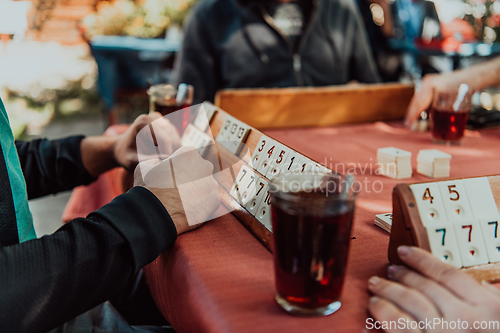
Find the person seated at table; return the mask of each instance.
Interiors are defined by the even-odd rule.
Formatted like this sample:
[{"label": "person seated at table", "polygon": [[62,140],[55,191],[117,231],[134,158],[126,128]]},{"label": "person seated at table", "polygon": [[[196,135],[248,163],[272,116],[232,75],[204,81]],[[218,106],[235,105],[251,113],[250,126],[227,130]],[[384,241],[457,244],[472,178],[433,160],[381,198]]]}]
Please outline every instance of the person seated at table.
[{"label": "person seated at table", "polygon": [[422,112],[427,111],[430,107],[432,103],[435,88],[457,87],[462,83],[466,83],[476,91],[479,91],[485,88],[493,86],[500,85],[500,57],[472,66],[468,68],[447,73],[441,74],[431,74],[424,76],[420,89],[416,92],[411,101],[408,108],[405,120],[405,125],[411,127],[419,118]]},{"label": "person seated at table", "polygon": [[[78,185],[90,183],[105,171],[118,166],[133,170],[137,164],[136,136],[140,129],[154,121],[164,131],[155,131],[157,142],[162,144],[165,152],[172,153],[180,139],[167,120],[160,124],[161,115],[140,116],[123,135],[115,137],[89,137],[75,136],[60,140],[36,140],[29,142],[15,142],[3,104],[0,100],[0,274],[0,332],[44,332],[59,327],[57,331],[137,332],[124,321],[106,301],[120,292],[126,283],[144,266],[152,261],[166,248],[174,243],[178,235],[194,228],[187,221],[187,215],[204,222],[220,204],[217,184],[212,176],[213,166],[201,158],[196,150],[182,147],[164,161],[152,160],[142,162],[135,172],[135,187],[84,218],[78,218],[68,223],[51,235],[36,239],[28,199],[34,198],[70,189]],[[192,198],[183,196],[184,210],[177,188],[161,186],[166,174],[172,174],[170,168],[174,156],[176,165],[191,177],[200,176]],[[157,177],[148,182],[148,177]]]},{"label": "person seated at table", "polygon": [[174,72],[174,81],[187,83],[194,86],[194,103],[199,103],[205,100],[213,101],[216,91],[225,88],[243,88],[340,85],[353,80],[368,83],[379,82],[379,77],[366,34],[356,3],[351,0],[277,0],[273,1],[257,0],[204,0],[195,7],[187,24],[184,40],[176,61]]},{"label": "person seated at table", "polygon": [[387,332],[498,332],[500,328],[500,290],[486,282],[479,283],[467,274],[452,266],[443,262],[428,252],[419,248],[403,246],[397,249],[399,256],[407,266],[388,266],[388,279],[373,276],[368,283],[368,289],[375,295],[370,298],[368,309],[373,318],[367,320],[368,326],[379,327],[385,327]]}]

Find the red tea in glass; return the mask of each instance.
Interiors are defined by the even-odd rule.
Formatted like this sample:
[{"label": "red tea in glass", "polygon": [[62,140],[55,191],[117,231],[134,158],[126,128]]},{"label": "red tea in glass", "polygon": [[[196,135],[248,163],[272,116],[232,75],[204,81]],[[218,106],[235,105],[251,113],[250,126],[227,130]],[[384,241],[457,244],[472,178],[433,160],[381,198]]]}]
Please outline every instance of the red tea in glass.
[{"label": "red tea in glass", "polygon": [[154,103],[154,111],[159,112],[164,116],[169,115],[167,118],[173,123],[176,128],[180,130],[180,135],[186,127],[189,121],[189,112],[175,112],[191,106],[190,104],[180,104],[182,105],[177,104],[175,100],[156,100]]},{"label": "red tea in glass", "polygon": [[451,144],[460,144],[464,136],[466,125],[470,110],[471,101],[473,93],[473,89],[466,84],[461,84],[455,87],[437,88],[434,92],[434,96],[430,114],[432,127],[432,138],[434,143]]},{"label": "red tea in glass", "polygon": [[456,112],[452,110],[442,110],[434,109],[431,111],[432,123],[432,135],[435,140],[442,141],[459,141],[463,138],[467,121],[469,114],[468,112]]},{"label": "red tea in glass", "polygon": [[178,112],[176,112],[192,105],[193,99],[194,89],[191,85],[181,84],[178,86],[163,84],[155,85],[149,88],[148,93],[150,97],[150,112],[160,112],[163,116],[167,116],[167,118],[178,130],[181,136],[187,125],[190,120],[190,115],[189,110]]},{"label": "red tea in glass", "polygon": [[354,195],[349,195],[345,198],[341,198],[339,193],[326,196],[324,191],[314,192],[299,191],[291,194],[293,198],[289,201],[286,195],[273,194],[271,208],[272,216],[273,245],[276,291],[276,302],[286,310],[297,315],[325,315],[335,312],[341,305],[340,298],[345,275],[353,216],[354,202]]}]

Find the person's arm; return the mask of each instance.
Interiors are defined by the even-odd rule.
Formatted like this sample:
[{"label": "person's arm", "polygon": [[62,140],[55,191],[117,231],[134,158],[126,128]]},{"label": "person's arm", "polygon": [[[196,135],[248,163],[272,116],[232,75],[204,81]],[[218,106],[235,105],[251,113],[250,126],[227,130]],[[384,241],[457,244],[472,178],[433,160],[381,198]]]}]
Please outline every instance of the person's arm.
[{"label": "person's arm", "polygon": [[174,73],[174,80],[177,84],[182,83],[193,85],[194,89],[194,95],[193,104],[197,104],[205,101],[214,101],[216,90],[220,89],[220,79],[217,70],[216,58],[214,55],[214,51],[206,25],[211,23],[216,18],[207,16],[203,8],[203,2],[192,10],[191,17],[187,23],[185,30],[185,34],[181,48],[176,58]]},{"label": "person's arm", "polygon": [[144,188],[137,187],[118,197],[109,204],[89,215],[86,219],[80,218],[70,222],[51,235],[0,249],[0,316],[1,330],[7,332],[45,332],[94,307],[116,294],[138,270],[156,258],[164,249],[175,241],[177,234],[176,228],[169,215],[159,200],[151,192]]},{"label": "person's arm", "polygon": [[[65,225],[52,235],[10,246],[0,247],[0,332],[45,332],[94,307],[115,295],[138,270],[156,258],[164,249],[175,241],[177,235],[197,227],[203,222],[209,220],[212,214],[220,205],[217,183],[212,176],[213,168],[212,164],[202,159],[196,149],[184,147],[170,157],[157,164],[153,160],[142,162],[135,172],[135,187],[87,217],[74,220]],[[175,170],[175,183],[173,179],[172,164]],[[187,185],[188,191],[183,190]]]},{"label": "person's arm", "polygon": [[[481,284],[465,273],[454,267],[443,262],[428,252],[418,248],[402,246],[398,250],[399,256],[408,267],[400,266],[389,266],[388,271],[389,280],[378,277],[372,277],[368,283],[368,288],[374,295],[370,300],[368,308],[374,319],[380,322],[387,321],[407,323],[387,332],[448,332],[456,330],[444,329],[438,322],[446,321],[463,322],[458,328],[465,328],[460,332],[498,332],[500,321],[500,291],[491,285],[485,282]],[[432,330],[422,329],[414,329],[418,322],[424,322],[438,323]],[[488,329],[475,329],[474,324],[482,324],[492,324]]]},{"label": "person's arm", "polygon": [[427,110],[431,105],[433,98],[434,91],[437,87],[444,88],[458,86],[462,83],[469,84],[476,92],[488,87],[500,85],[500,57],[493,59],[465,69],[443,74],[429,74],[424,77],[420,88],[413,97],[408,108],[405,121],[405,125],[411,127],[418,118],[422,112]]},{"label": "person's arm", "polygon": [[157,133],[158,141],[161,137],[165,153],[171,153],[180,146],[180,140],[174,127],[165,119],[157,112],[150,115],[142,115],[137,118],[124,134],[112,137],[102,136],[89,137],[75,136],[58,140],[52,140],[40,139],[29,142],[16,141],[16,146],[27,186],[28,198],[31,199],[68,190],[80,185],[85,185],[95,180],[100,174],[115,167],[121,166],[132,172],[138,162],[136,139],[137,133],[145,126],[156,120],[162,122],[157,127],[162,129],[161,133]]}]

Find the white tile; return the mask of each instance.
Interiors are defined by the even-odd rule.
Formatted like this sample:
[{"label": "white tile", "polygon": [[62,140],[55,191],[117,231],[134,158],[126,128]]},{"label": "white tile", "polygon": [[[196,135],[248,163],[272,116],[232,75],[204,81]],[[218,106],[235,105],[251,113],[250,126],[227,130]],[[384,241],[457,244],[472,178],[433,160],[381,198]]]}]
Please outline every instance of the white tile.
[{"label": "white tile", "polygon": [[216,138],[217,143],[218,142],[222,142],[227,141],[232,125],[235,120],[232,116],[228,115],[226,115],[226,117]]},{"label": "white tile", "polygon": [[278,152],[277,151],[276,157],[272,160],[268,170],[265,176],[269,179],[278,175],[279,175],[282,169],[285,164],[288,155],[292,150],[287,147],[283,145],[281,145]]},{"label": "white tile", "polygon": [[464,184],[469,200],[473,215],[475,219],[480,219],[491,216],[500,215],[494,199],[488,179],[485,176],[480,178],[471,178],[463,180]]},{"label": "white tile", "polygon": [[439,189],[437,183],[424,183],[420,184],[414,184],[409,186],[415,198],[418,210],[424,226],[431,226],[436,223],[448,223],[448,221]]},{"label": "white tile", "polygon": [[486,264],[489,262],[480,226],[478,222],[474,221],[470,221],[459,224],[453,224],[457,238],[457,242],[461,257],[463,266],[468,267],[477,265]]},{"label": "white tile", "polygon": [[255,193],[255,195],[249,199],[245,207],[253,216],[255,216],[258,206],[259,208],[260,203],[267,192],[268,186],[268,182],[263,178],[259,178],[256,184]]},{"label": "white tile", "polygon": [[442,223],[437,223],[432,227],[428,226],[426,228],[431,249],[432,254],[441,260],[458,268],[462,268],[462,262],[453,226],[448,224]]},{"label": "white tile", "polygon": [[448,220],[451,223],[460,223],[464,221],[468,221],[473,220],[472,210],[470,206],[468,197],[462,180],[453,180],[451,181],[437,182],[439,188],[445,209]]},{"label": "white tile", "polygon": [[482,232],[484,242],[490,263],[500,262],[500,238],[499,236],[500,232],[499,228],[500,220],[500,216],[497,215],[490,218],[481,219],[479,222]]},{"label": "white tile", "polygon": [[315,165],[315,162],[304,156],[301,156],[301,158],[297,167],[296,171],[300,172],[301,173],[311,173]]},{"label": "white tile", "polygon": [[271,214],[271,199],[270,194],[268,190],[266,190],[266,192],[262,199],[262,200],[257,209],[256,212],[255,216],[268,230],[272,231]]},{"label": "white tile", "polygon": [[302,155],[296,151],[290,150],[290,151],[287,155],[287,157],[282,168],[282,172],[290,173],[294,171],[298,166]]},{"label": "white tile", "polygon": [[257,171],[264,176],[266,175],[269,168],[273,159],[277,158],[278,153],[280,153],[281,144],[274,140],[270,139],[269,143],[266,147],[262,153],[261,160],[259,166],[257,167]]},{"label": "white tile", "polygon": [[243,206],[248,202],[249,198],[254,196],[256,181],[257,176],[254,171],[245,165],[242,165],[238,174],[230,191],[230,195],[234,198]]},{"label": "white tile", "polygon": [[269,145],[271,140],[270,138],[264,135],[262,135],[254,150],[252,154],[251,162],[249,163],[256,171],[261,161],[261,158]]},{"label": "white tile", "polygon": [[[235,121],[236,129],[231,135],[229,138],[230,143],[228,148],[230,152],[234,154],[238,154],[240,151],[242,147],[241,143],[245,142],[250,132],[251,128],[246,124],[238,120]],[[234,128],[234,125],[230,128]]]}]

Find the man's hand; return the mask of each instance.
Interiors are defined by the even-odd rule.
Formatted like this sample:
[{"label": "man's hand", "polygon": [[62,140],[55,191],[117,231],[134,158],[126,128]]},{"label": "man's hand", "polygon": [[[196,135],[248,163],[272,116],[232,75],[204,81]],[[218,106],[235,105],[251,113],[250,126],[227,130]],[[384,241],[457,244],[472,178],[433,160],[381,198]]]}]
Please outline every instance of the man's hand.
[{"label": "man's hand", "polygon": [[[97,177],[104,172],[116,167],[121,166],[132,172],[138,163],[138,157],[136,139],[137,135],[142,128],[149,125],[154,122],[157,143],[162,146],[162,159],[170,156],[180,145],[180,139],[176,128],[166,118],[157,112],[147,115],[142,115],[137,118],[127,130],[126,132],[118,136],[103,136],[87,137],[82,140],[81,145],[81,151],[82,161],[86,169],[92,176]],[[156,154],[150,157],[156,157]]]},{"label": "man's hand", "polygon": [[412,98],[408,108],[405,120],[405,126],[412,128],[414,123],[418,120],[422,112],[428,110],[432,104],[435,90],[438,88],[442,89],[446,89],[454,87],[458,88],[461,83],[467,83],[468,79],[464,72],[459,71],[445,74],[429,74],[424,77],[420,88]]},{"label": "man's hand", "polygon": [[137,167],[134,174],[134,185],[147,187],[162,202],[175,224],[178,234],[197,228],[202,223],[209,220],[220,205],[220,197],[218,191],[218,184],[213,177],[213,165],[201,157],[196,149],[189,147],[183,147],[178,150],[170,157],[160,162],[159,159],[142,162]]},{"label": "man's hand", "polygon": [[376,321],[397,321],[401,318],[410,322],[429,321],[438,320],[467,322],[468,329],[461,329],[464,325],[456,329],[443,330],[440,324],[430,330],[422,329],[392,329],[387,332],[470,332],[474,331],[491,332],[498,332],[498,326],[483,330],[474,329],[474,323],[494,321],[499,325],[500,319],[500,291],[485,282],[481,284],[462,271],[441,261],[428,252],[418,248],[402,246],[398,250],[399,256],[409,268],[401,266],[389,266],[388,271],[389,280],[373,276],[369,281],[368,288],[375,296],[371,298],[368,309]]},{"label": "man's hand", "polygon": [[162,156],[165,158],[169,156],[181,146],[180,139],[176,128],[166,117],[162,117],[161,113],[155,112],[148,115],[140,115],[132,124],[126,132],[119,136],[118,136],[114,146],[114,155],[118,165],[119,165],[132,172],[139,162],[137,151],[136,141],[137,135],[142,128],[154,122],[157,145],[162,147],[162,150],[166,156]]}]

